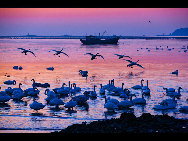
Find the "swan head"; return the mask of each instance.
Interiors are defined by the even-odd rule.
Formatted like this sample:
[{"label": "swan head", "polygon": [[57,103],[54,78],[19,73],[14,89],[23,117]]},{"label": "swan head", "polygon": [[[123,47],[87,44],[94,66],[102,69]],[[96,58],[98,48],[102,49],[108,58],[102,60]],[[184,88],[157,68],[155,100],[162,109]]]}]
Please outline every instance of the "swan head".
[{"label": "swan head", "polygon": [[44,94],[46,94],[51,90],[48,89],[46,89]]},{"label": "swan head", "polygon": [[63,83],[62,86],[66,85],[67,84]]},{"label": "swan head", "polygon": [[180,89],[182,89],[182,87],[177,88]]},{"label": "swan head", "polygon": [[16,81],[14,80],[13,79],[13,84],[16,85]]}]

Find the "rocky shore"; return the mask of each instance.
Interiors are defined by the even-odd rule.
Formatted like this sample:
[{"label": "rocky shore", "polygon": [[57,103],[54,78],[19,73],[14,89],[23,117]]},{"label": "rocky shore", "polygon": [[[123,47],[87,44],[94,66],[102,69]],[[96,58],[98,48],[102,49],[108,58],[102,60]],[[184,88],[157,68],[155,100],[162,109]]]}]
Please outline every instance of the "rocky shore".
[{"label": "rocky shore", "polygon": [[119,133],[123,134],[126,133],[188,133],[188,120],[186,119],[176,119],[173,117],[166,115],[152,115],[149,113],[143,113],[140,117],[136,117],[134,114],[130,113],[122,113],[120,117],[121,118],[116,118],[104,120],[94,121],[90,123],[83,122],[82,124],[74,124],[58,132],[54,132],[57,133],[67,134],[78,133],[93,133],[111,133]]}]

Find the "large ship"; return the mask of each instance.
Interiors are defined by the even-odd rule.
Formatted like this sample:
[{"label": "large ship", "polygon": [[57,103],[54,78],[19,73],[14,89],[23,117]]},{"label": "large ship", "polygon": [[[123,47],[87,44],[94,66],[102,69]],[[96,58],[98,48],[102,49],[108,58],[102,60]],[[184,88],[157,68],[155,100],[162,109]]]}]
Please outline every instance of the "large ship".
[{"label": "large ship", "polygon": [[95,36],[89,35],[91,36],[86,36],[86,38],[84,39],[80,39],[80,40],[84,45],[88,45],[101,44],[117,44],[120,37],[118,36],[114,36],[116,35],[107,37],[101,36]]}]

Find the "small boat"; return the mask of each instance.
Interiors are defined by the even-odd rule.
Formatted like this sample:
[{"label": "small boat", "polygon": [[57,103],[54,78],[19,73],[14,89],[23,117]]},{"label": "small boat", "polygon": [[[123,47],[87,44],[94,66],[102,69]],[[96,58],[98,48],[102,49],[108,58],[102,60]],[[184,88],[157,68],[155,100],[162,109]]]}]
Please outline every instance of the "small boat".
[{"label": "small boat", "polygon": [[103,36],[95,36],[89,35],[91,36],[86,36],[86,38],[85,39],[81,39],[79,40],[83,43],[81,44],[87,45],[102,44],[117,44],[120,37],[118,36],[114,36],[116,35],[107,37],[104,38]]}]

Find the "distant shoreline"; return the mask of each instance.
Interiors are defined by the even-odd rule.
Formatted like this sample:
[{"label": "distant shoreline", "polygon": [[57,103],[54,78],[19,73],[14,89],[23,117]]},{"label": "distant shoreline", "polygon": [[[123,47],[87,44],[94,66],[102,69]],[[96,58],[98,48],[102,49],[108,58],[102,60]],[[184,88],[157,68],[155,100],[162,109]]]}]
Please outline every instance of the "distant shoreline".
[{"label": "distant shoreline", "polygon": [[[84,36],[0,36],[0,39],[83,39],[86,37]],[[156,39],[188,39],[188,36],[120,36],[120,39],[147,39],[145,40],[149,39],[147,40]],[[102,36],[102,38],[108,38],[113,36]]]}]

